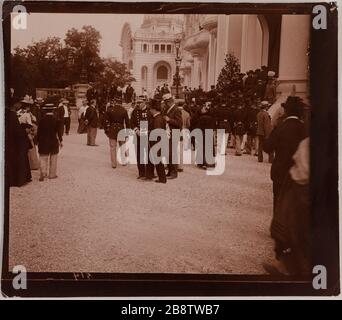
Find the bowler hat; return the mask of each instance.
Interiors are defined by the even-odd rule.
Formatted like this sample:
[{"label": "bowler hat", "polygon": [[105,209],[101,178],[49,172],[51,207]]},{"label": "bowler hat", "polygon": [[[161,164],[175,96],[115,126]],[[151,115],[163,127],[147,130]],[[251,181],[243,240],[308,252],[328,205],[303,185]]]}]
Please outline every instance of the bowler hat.
[{"label": "bowler hat", "polygon": [[288,96],[286,102],[281,104],[287,114],[291,114],[298,115],[298,116],[302,115],[304,109],[304,105],[303,101],[300,97],[296,96]]}]

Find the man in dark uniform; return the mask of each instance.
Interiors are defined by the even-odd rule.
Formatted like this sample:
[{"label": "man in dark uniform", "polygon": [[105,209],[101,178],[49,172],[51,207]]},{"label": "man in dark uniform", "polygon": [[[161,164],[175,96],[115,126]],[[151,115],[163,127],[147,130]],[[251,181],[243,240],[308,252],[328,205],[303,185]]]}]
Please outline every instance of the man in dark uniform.
[{"label": "man in dark uniform", "polygon": [[246,154],[252,154],[253,147],[255,149],[255,153],[257,153],[256,147],[256,143],[257,123],[257,115],[259,111],[256,104],[252,100],[248,100],[247,111],[247,139],[245,147],[246,147]]},{"label": "man in dark uniform", "polygon": [[[208,129],[212,130],[213,133],[216,128],[216,120],[215,115],[211,106],[210,102],[208,102],[200,109],[198,123],[203,135],[203,139],[202,150],[197,150],[203,152],[202,158],[203,162],[198,164],[198,167],[205,169],[208,167],[215,167],[215,161],[214,156],[215,158],[214,139],[214,132],[213,135],[212,140],[209,140],[210,136],[206,137],[207,132],[205,131]],[[207,148],[210,152],[211,147],[213,152],[207,155]],[[197,161],[202,159],[198,158]],[[207,143],[209,142],[210,146]],[[198,156],[200,157],[200,153]]]},{"label": "man in dark uniform", "polygon": [[131,127],[135,133],[135,137],[134,141],[136,153],[137,160],[138,174],[138,179],[146,177],[146,172],[148,152],[148,136],[147,127],[143,126],[143,120],[147,124],[150,117],[146,102],[141,99],[137,99],[135,108],[132,113],[131,118]]},{"label": "man in dark uniform", "polygon": [[[230,121],[231,115],[229,108],[225,102],[219,104],[217,108],[215,109],[215,113],[217,124],[216,123],[217,129],[224,129],[225,131],[225,137],[224,137],[226,144],[228,141],[228,136],[231,131]],[[227,145],[223,146],[218,144],[218,148],[220,153],[224,155],[226,154],[226,149]]]},{"label": "man in dark uniform", "polygon": [[[149,131],[153,131],[155,129],[163,129],[166,136],[166,122],[164,118],[161,113],[161,102],[152,98],[150,106],[150,113],[151,115],[149,123]],[[166,183],[167,181],[165,170],[165,167],[162,161],[157,161],[153,154],[149,152],[149,156],[147,168],[146,173],[146,181],[152,180],[154,176],[154,168],[156,168],[158,179],[154,181],[157,183]],[[162,139],[158,137],[157,141],[149,141],[149,150]],[[157,155],[155,155],[159,158],[161,158],[161,150],[158,150]],[[152,161],[150,160],[152,156]]]},{"label": "man in dark uniform", "polygon": [[[183,121],[182,120],[182,113],[177,107],[171,94],[169,92],[163,96],[164,108],[162,111],[163,116],[167,123],[167,127],[170,131],[169,148],[169,158],[167,178],[171,179],[175,179],[178,175],[177,164],[174,164],[172,160],[174,152],[177,154],[177,150],[172,150],[172,142],[175,137],[174,130],[177,129],[181,130]],[[176,160],[178,158],[174,156]]]},{"label": "man in dark uniform", "polygon": [[[121,130],[125,128],[129,128],[129,120],[128,115],[126,109],[119,104],[111,103],[107,109],[104,115],[104,127],[105,133],[109,139],[110,151],[110,155],[112,168],[117,168],[117,138],[118,134]],[[121,164],[126,165],[125,157],[122,147],[121,150]],[[119,141],[119,146],[121,146],[125,143],[123,141]]]}]

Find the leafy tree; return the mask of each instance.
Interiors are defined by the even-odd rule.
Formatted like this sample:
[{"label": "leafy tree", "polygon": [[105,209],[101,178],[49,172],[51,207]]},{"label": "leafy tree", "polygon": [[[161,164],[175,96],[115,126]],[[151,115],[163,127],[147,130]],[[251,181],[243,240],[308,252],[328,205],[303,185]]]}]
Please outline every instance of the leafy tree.
[{"label": "leafy tree", "polygon": [[100,82],[107,86],[113,85],[122,87],[126,85],[128,83],[135,81],[131,74],[127,68],[127,65],[116,60],[112,59],[108,58],[110,59],[105,59],[103,60],[104,68],[103,72],[99,81]]},{"label": "leafy tree", "polygon": [[233,91],[236,86],[237,81],[239,80],[240,66],[239,61],[232,53],[228,53],[225,58],[225,65],[222,69],[218,77],[217,84],[217,91],[221,93],[227,93]]},{"label": "leafy tree", "polygon": [[65,72],[66,68],[66,56],[60,39],[56,37],[52,37],[42,41],[36,42],[24,48],[15,47],[13,54],[11,56],[11,85],[20,96],[26,93],[33,94],[36,87],[62,87],[67,85],[67,81]]},{"label": "leafy tree", "polygon": [[74,28],[70,29],[66,34],[65,42],[68,55],[68,57],[72,57],[72,62],[69,66],[70,73],[68,78],[74,83],[80,81],[80,77],[83,65],[85,68],[87,80],[89,82],[96,81],[99,74],[103,71],[104,67],[103,62],[99,55],[101,35],[96,29],[91,26],[83,26],[81,31]]},{"label": "leafy tree", "polygon": [[63,88],[79,82],[83,65],[85,67],[87,82],[96,82],[110,85],[123,86],[134,79],[123,63],[110,59],[102,59],[99,54],[100,50],[100,43],[101,35],[96,29],[90,26],[84,26],[80,31],[74,28],[67,31],[64,43],[59,37],[49,37],[48,39],[35,42],[24,48],[16,47],[11,56],[10,85],[14,88],[16,96],[23,96],[27,94],[35,96],[35,91],[37,87],[56,88]]}]

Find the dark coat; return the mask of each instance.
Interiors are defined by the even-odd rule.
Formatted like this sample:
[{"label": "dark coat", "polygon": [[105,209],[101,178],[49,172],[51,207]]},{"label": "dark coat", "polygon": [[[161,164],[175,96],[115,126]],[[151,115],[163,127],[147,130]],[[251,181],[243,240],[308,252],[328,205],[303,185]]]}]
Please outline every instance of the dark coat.
[{"label": "dark coat", "polygon": [[89,106],[86,111],[85,116],[85,120],[89,121],[88,122],[88,126],[95,128],[97,128],[98,124],[98,117],[96,109],[92,106]]},{"label": "dark coat", "polygon": [[20,124],[16,112],[10,110],[6,108],[5,115],[5,173],[6,177],[5,181],[6,185],[11,186],[21,186],[32,180],[29,161],[28,156],[28,150],[32,147],[24,128]]},{"label": "dark coat", "polygon": [[141,110],[139,107],[136,107],[133,111],[131,115],[130,125],[131,129],[135,130],[136,129],[140,129],[142,120],[143,121],[149,121],[150,119],[150,114],[148,109]]},{"label": "dark coat", "polygon": [[215,115],[217,123],[217,128],[220,129],[225,129],[226,134],[231,132],[230,120],[232,116],[231,112],[228,106],[218,106],[215,111]]},{"label": "dark coat", "polygon": [[236,108],[233,114],[234,126],[233,130],[234,134],[239,135],[243,135],[246,133],[247,127],[247,112],[245,108]]},{"label": "dark coat", "polygon": [[288,173],[289,169],[293,164],[293,160],[292,158],[297,149],[299,144],[305,137],[305,130],[304,123],[297,118],[286,118],[283,122],[278,125],[271,133],[269,137],[265,140],[263,145],[264,151],[268,153],[275,152],[275,157],[272,163],[271,172],[271,180],[278,182],[282,182]]},{"label": "dark coat", "polygon": [[126,90],[125,98],[127,104],[128,103],[132,102],[132,100],[134,93],[134,88],[132,87],[127,87]]},{"label": "dark coat", "polygon": [[59,141],[62,142],[62,137],[61,133],[59,129],[59,124],[57,119],[52,115],[45,115],[40,121],[38,127],[37,137],[38,145],[38,150],[39,154],[45,155],[52,154],[58,154],[59,150]]},{"label": "dark coat", "polygon": [[117,139],[117,135],[119,131],[125,128],[129,128],[130,127],[128,114],[127,113],[126,109],[121,106],[115,106],[110,108],[106,111],[106,112],[104,116],[104,129],[107,136],[111,139]]},{"label": "dark coat", "polygon": [[[64,107],[65,106],[61,105],[57,108],[56,112],[56,116],[59,121],[63,120],[64,118],[64,114],[65,112]],[[69,105],[67,106],[69,117],[71,116],[71,109]]]},{"label": "dark coat", "polygon": [[250,107],[247,110],[247,134],[253,136],[255,136],[257,133],[258,124],[257,119],[257,114],[259,113],[259,109]]},{"label": "dark coat", "polygon": [[269,114],[266,110],[260,110],[257,114],[257,132],[256,134],[260,136],[268,137],[270,133],[272,128],[270,115]]},{"label": "dark coat", "polygon": [[180,129],[181,131],[183,122],[182,119],[182,114],[180,109],[175,105],[172,106],[163,112],[163,115],[167,116],[170,118],[168,122],[170,129]]}]

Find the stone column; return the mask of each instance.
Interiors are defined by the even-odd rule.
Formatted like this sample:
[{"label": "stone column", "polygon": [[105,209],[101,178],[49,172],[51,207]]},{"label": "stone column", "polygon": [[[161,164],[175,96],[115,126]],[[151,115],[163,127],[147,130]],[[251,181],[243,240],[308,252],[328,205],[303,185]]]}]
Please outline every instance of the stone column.
[{"label": "stone column", "polygon": [[193,64],[192,81],[192,88],[198,88],[199,84],[199,59],[197,54],[194,54],[193,56],[194,60]]},{"label": "stone column", "polygon": [[308,60],[307,51],[309,43],[310,33],[310,15],[283,15],[282,19],[280,48],[279,67],[279,77],[280,85],[278,86],[278,90],[284,93],[291,93],[292,88],[295,84],[297,93],[307,93],[308,67]]},{"label": "stone column", "polygon": [[219,15],[218,18],[217,32],[216,47],[216,54],[215,83],[221,71],[224,66],[225,62],[224,63],[225,58],[228,40],[227,28],[229,27],[229,22],[230,16]]},{"label": "stone column", "polygon": [[216,29],[210,32],[209,52],[209,56],[208,75],[208,87],[210,88],[211,85],[215,85],[216,81],[216,34]]}]

